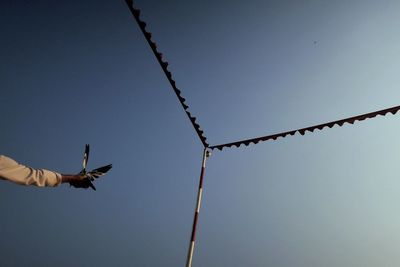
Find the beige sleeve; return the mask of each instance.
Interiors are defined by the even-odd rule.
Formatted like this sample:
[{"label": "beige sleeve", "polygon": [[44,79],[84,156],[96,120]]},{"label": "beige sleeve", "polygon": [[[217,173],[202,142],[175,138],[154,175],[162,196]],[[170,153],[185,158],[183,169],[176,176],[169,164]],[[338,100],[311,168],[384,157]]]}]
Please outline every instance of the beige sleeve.
[{"label": "beige sleeve", "polygon": [[62,178],[61,174],[56,172],[43,169],[36,169],[22,165],[18,163],[12,159],[7,157],[3,155],[0,155],[0,179],[4,179],[23,185],[34,185],[42,187],[47,186],[52,186],[50,187],[58,186],[61,182]]}]

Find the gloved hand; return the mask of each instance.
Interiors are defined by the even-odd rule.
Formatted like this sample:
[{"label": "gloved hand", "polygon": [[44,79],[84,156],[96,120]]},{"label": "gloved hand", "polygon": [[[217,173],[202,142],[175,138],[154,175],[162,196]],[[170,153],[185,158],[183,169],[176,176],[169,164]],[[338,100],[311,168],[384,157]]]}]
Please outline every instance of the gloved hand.
[{"label": "gloved hand", "polygon": [[112,167],[112,164],[108,164],[110,165],[103,166],[99,168],[93,170],[86,173],[85,174],[83,169],[77,176],[81,179],[75,179],[69,182],[70,186],[72,186],[76,188],[82,188],[86,189],[90,187],[94,190],[96,190],[92,182],[93,181],[101,176],[105,175]]}]

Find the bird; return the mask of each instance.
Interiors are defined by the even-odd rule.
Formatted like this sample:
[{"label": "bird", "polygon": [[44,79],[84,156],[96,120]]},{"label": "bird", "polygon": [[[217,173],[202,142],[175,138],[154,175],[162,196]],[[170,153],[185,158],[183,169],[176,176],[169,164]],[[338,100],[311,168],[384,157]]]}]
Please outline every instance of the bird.
[{"label": "bird", "polygon": [[90,171],[88,173],[86,169],[89,157],[90,148],[89,144],[86,144],[85,147],[83,158],[82,169],[79,173],[79,175],[85,177],[81,180],[70,182],[70,186],[72,186],[78,188],[87,188],[89,187],[96,191],[96,189],[92,182],[99,177],[104,175],[112,168],[112,164],[107,165],[94,169]]}]

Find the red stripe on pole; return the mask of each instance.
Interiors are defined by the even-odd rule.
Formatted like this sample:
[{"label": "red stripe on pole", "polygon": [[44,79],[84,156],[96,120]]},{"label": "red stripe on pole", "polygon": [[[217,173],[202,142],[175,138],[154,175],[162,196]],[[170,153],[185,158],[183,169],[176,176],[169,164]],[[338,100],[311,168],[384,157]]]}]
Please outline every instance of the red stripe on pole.
[{"label": "red stripe on pole", "polygon": [[205,167],[202,167],[201,172],[199,184],[199,189],[203,188],[203,179],[204,175]]},{"label": "red stripe on pole", "polygon": [[194,220],[193,224],[193,228],[191,237],[191,241],[193,241],[194,242],[196,237],[196,233],[198,218],[198,212],[195,212]]}]

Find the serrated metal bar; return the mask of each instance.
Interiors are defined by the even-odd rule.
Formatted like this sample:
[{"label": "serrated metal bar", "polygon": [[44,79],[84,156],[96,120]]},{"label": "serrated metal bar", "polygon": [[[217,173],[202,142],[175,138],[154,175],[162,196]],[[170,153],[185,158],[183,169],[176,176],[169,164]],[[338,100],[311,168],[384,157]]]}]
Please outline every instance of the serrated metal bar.
[{"label": "serrated metal bar", "polygon": [[234,142],[222,144],[218,145],[210,146],[210,149],[217,149],[222,150],[223,148],[230,147],[234,146],[239,147],[243,144],[247,146],[251,144],[256,144],[262,141],[276,140],[277,138],[281,137],[283,138],[289,135],[293,136],[297,133],[303,135],[307,132],[312,132],[317,129],[321,130],[325,127],[331,128],[336,125],[341,126],[345,123],[353,124],[354,122],[372,118],[376,117],[378,115],[384,116],[388,113],[396,114],[400,109],[400,105],[395,107],[389,108],[373,112],[355,116],[339,120],[329,122],[304,128],[293,130],[275,134],[253,138]]},{"label": "serrated metal bar", "polygon": [[157,46],[155,42],[151,38],[152,34],[146,30],[146,23],[140,19],[140,15],[141,11],[134,6],[134,2],[131,0],[125,0],[128,6],[128,7],[139,26],[143,34],[155,56],[157,60],[165,74],[171,86],[183,108],[185,112],[192,124],[204,147],[210,147],[206,140],[207,139],[204,134],[204,132],[196,121],[197,120],[189,111],[189,106],[185,103],[186,99],[182,96],[181,91],[177,88],[175,80],[172,77],[172,73],[168,69],[169,63],[162,58],[162,54],[157,50]]}]

